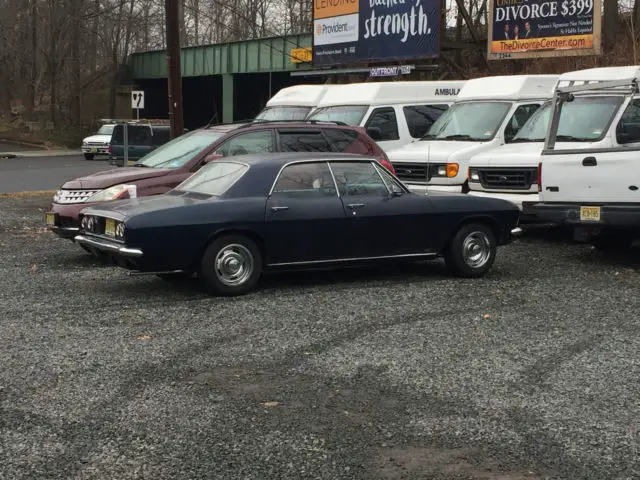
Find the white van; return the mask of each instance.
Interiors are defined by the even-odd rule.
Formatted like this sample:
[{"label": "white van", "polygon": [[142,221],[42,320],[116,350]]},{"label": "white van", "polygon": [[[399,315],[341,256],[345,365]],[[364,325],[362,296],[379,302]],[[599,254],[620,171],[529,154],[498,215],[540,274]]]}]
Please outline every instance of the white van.
[{"label": "white van", "polygon": [[629,246],[640,233],[640,93],[638,85],[640,81],[640,66],[593,68],[563,75],[553,100],[554,106],[538,170],[540,203],[534,204],[533,209],[540,219],[574,228],[576,239],[589,240],[598,247],[612,247],[619,248]]},{"label": "white van", "polygon": [[309,115],[307,119],[312,120],[342,122],[349,125],[364,127],[370,135],[386,153],[422,137],[432,125],[450,106],[465,83],[464,81],[400,81],[398,82],[373,82],[336,85],[321,99],[316,110]]},{"label": "white van", "polygon": [[546,101],[552,97],[558,75],[515,75],[486,77],[468,80],[461,90],[455,103],[431,128],[426,136],[419,141],[407,145],[388,154],[399,178],[414,192],[440,191],[458,193],[468,191],[467,173],[470,157],[510,142],[535,111]]},{"label": "white van", "polygon": [[316,85],[308,84],[310,85],[297,85],[281,89],[268,101],[265,107],[255,118],[257,120],[267,120],[271,121],[280,120],[304,120],[307,116],[318,104],[325,94],[333,85],[328,84]]}]

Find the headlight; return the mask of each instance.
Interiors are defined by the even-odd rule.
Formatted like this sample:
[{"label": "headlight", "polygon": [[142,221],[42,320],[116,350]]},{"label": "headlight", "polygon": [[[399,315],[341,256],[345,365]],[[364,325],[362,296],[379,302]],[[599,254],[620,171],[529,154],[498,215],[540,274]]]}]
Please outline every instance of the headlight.
[{"label": "headlight", "polygon": [[436,166],[433,172],[434,175],[440,177],[445,177],[452,178],[458,175],[459,169],[459,165],[456,163],[449,163],[445,164]]},{"label": "headlight", "polygon": [[115,237],[120,239],[124,238],[125,228],[125,227],[124,223],[120,222],[116,223]]},{"label": "headlight", "polygon": [[90,197],[86,201],[86,203],[103,202],[120,199],[127,198],[129,189],[131,185],[122,184],[113,186],[101,191]]},{"label": "headlight", "polygon": [[477,169],[473,168],[469,168],[468,177],[469,181],[474,182],[479,182],[479,173]]}]

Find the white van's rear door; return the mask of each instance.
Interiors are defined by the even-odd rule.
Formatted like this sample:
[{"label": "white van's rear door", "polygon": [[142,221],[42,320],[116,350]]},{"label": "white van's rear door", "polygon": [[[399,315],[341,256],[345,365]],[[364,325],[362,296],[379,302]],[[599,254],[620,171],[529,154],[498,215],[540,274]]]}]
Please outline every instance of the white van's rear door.
[{"label": "white van's rear door", "polygon": [[586,149],[582,151],[572,150],[568,152],[558,150],[552,155],[542,155],[542,161],[541,182],[542,186],[541,198],[542,202],[563,203],[582,203],[586,205],[591,204],[640,202],[640,148],[621,149]]}]

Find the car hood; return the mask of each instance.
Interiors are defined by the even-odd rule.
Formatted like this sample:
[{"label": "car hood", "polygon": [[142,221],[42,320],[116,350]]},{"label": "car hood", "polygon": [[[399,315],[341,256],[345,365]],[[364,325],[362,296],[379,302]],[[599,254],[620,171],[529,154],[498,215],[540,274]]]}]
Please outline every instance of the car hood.
[{"label": "car hood", "polygon": [[416,141],[398,149],[392,150],[386,154],[392,162],[438,162],[442,161],[447,162],[449,158],[453,153],[462,152],[476,149],[485,142],[453,141]]},{"label": "car hood", "polygon": [[62,187],[64,189],[86,189],[90,190],[107,188],[118,184],[134,182],[146,179],[160,177],[168,174],[174,170],[170,169],[148,168],[140,167],[122,167],[95,173],[66,182]]},{"label": "car hood", "polygon": [[187,195],[183,195],[162,194],[146,197],[140,197],[133,199],[117,200],[103,203],[83,209],[81,214],[90,215],[105,216],[122,220],[141,214],[170,209],[202,202],[199,198]]},{"label": "car hood", "polygon": [[94,135],[83,139],[83,142],[93,142],[110,143],[111,139],[111,135]]},{"label": "car hood", "polygon": [[503,145],[474,156],[470,159],[470,166],[475,167],[497,166],[500,167],[537,167],[540,160],[542,150],[544,146],[544,142],[528,142],[524,143],[515,143]]}]

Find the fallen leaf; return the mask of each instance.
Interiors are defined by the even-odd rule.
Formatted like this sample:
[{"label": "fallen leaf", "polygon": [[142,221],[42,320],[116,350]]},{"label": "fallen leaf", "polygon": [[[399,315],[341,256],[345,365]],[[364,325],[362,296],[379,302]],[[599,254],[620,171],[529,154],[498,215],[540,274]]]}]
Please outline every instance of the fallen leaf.
[{"label": "fallen leaf", "polygon": [[37,270],[37,268],[36,264],[33,264],[31,269],[34,274]]},{"label": "fallen leaf", "polygon": [[484,314],[483,317],[485,319],[489,319],[490,317],[490,315],[488,314]]},{"label": "fallen leaf", "polygon": [[268,407],[275,407],[280,405],[280,402],[274,401],[270,401],[272,402],[266,402],[262,403],[263,406]]},{"label": "fallen leaf", "polygon": [[148,335],[141,335],[143,336],[138,336],[137,339],[140,340],[147,341],[152,339],[152,337]]}]

